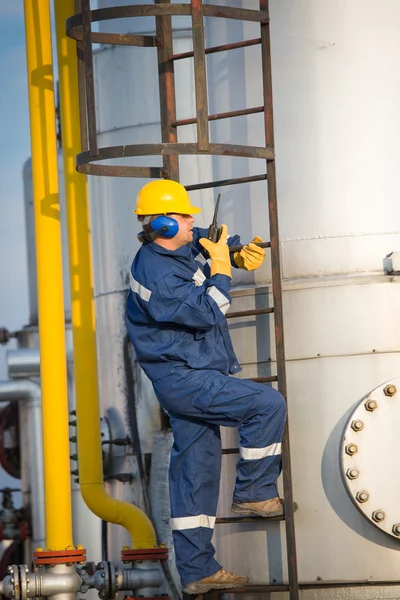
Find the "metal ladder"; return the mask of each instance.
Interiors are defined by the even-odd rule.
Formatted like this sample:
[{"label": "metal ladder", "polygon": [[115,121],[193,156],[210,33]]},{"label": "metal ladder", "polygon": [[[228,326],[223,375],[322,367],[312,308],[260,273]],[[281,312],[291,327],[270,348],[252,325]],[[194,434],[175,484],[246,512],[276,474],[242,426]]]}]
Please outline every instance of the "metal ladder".
[{"label": "metal ladder", "polygon": [[[153,178],[167,178],[179,181],[179,155],[188,154],[228,155],[241,157],[266,159],[266,172],[261,175],[207,182],[185,187],[189,191],[267,180],[270,233],[270,254],[272,275],[273,307],[229,313],[228,318],[274,314],[277,376],[256,377],[251,380],[263,383],[276,383],[282,395],[287,398],[282,303],[282,296],[274,144],[269,17],[268,0],[260,0],[260,10],[254,10],[203,4],[202,0],[191,0],[191,4],[171,4],[169,0],[155,0],[155,5],[138,5],[90,10],[90,0],[81,0],[80,12],[67,20],[67,34],[77,41],[80,81],[80,105],[83,151],[77,158],[77,169],[85,174]],[[96,129],[92,42],[157,48],[160,102],[162,143],[98,148]],[[206,55],[246,47],[260,44],[262,57],[263,105],[240,110],[210,115],[208,111],[206,65]],[[287,547],[288,584],[272,584],[233,589],[229,593],[263,593],[288,590],[291,600],[297,600],[299,590],[297,568],[289,437],[288,425],[286,425],[282,447],[285,524]],[[265,147],[210,143],[208,122],[256,113],[264,113]],[[235,43],[205,48],[204,33],[204,16],[256,22],[260,23],[260,37]],[[195,93],[197,118],[177,120],[175,98],[174,62],[191,57],[194,61]],[[92,32],[91,22],[134,16],[156,16],[156,36]],[[173,54],[172,18],[175,14],[192,16],[193,52]],[[163,168],[106,165],[96,164],[100,160],[131,156],[162,155]],[[197,124],[197,143],[178,143],[177,128],[188,124]],[[216,519],[218,525],[258,519],[233,517]],[[238,448],[223,450],[225,454],[238,452]]]}]

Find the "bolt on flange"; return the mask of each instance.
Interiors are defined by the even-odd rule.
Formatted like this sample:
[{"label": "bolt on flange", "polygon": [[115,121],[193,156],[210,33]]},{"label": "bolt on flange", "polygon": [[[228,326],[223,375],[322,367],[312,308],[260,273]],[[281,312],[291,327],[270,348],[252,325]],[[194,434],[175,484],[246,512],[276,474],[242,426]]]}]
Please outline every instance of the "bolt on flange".
[{"label": "bolt on flange", "polygon": [[356,493],[356,500],[360,503],[364,503],[368,501],[369,497],[369,493],[367,491],[363,490]]},{"label": "bolt on flange", "polygon": [[384,520],[385,518],[385,513],[381,510],[377,510],[372,513],[372,519],[376,522],[380,522]]},{"label": "bolt on flange", "polygon": [[353,422],[352,420],[351,427],[352,429],[357,432],[362,430],[364,428],[364,424],[363,421],[359,420],[354,420]]},{"label": "bolt on flange", "polygon": [[376,410],[378,406],[378,403],[374,400],[368,400],[364,405],[367,411],[372,412]]},{"label": "bolt on flange", "polygon": [[396,386],[392,384],[388,384],[384,389],[384,393],[385,395],[390,397],[394,395],[397,391]]},{"label": "bolt on flange", "polygon": [[396,536],[400,537],[400,523],[398,523],[393,525],[392,531]]},{"label": "bolt on flange", "polygon": [[345,451],[348,455],[352,456],[358,452],[358,446],[355,444],[349,444],[345,447]]},{"label": "bolt on flange", "polygon": [[346,473],[346,475],[349,479],[353,480],[357,478],[359,476],[359,472],[357,469],[353,468],[349,468]]}]

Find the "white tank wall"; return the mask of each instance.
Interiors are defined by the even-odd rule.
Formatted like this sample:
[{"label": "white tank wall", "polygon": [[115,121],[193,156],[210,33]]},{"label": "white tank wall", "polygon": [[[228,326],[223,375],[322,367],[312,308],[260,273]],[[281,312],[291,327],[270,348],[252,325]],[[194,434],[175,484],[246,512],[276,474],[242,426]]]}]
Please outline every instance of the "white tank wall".
[{"label": "white tank wall", "polygon": [[[397,28],[400,8],[397,2],[388,0],[379,4],[379,11],[375,2],[313,2],[273,2],[271,17],[274,21],[273,40],[275,111],[278,158],[281,154],[286,158],[277,162],[280,202],[285,215],[282,231],[285,275],[289,277],[312,274],[382,270],[382,257],[399,243],[399,205],[396,199],[400,186],[400,176],[397,166],[399,154],[397,141],[400,130],[397,107],[400,91],[400,77],[392,62],[400,49]],[[301,213],[285,210],[296,203],[302,206]]]},{"label": "white tank wall", "polygon": [[[339,475],[339,450],[348,410],[373,388],[399,374],[399,280],[383,274],[382,257],[399,246],[399,189],[398,110],[400,95],[398,68],[400,5],[393,0],[373,1],[270,0],[275,128],[280,229],[284,282],[284,308],[294,493],[299,509],[296,515],[300,580],[398,579],[398,541],[377,530],[360,515],[347,496]],[[105,404],[115,403],[122,410],[126,399],[122,366],[123,318],[130,262],[137,248],[137,223],[132,213],[135,197],[144,180],[92,177],[91,184],[97,323],[102,398]],[[160,141],[155,50],[117,47],[99,51],[94,57],[100,146]],[[215,537],[218,556],[226,568],[248,573],[254,582],[286,579],[283,525],[272,524],[217,525]],[[252,47],[207,57],[210,114],[261,105],[260,48]],[[222,188],[221,220],[246,241],[258,233],[268,240],[266,181],[261,183]],[[250,317],[229,324],[245,378],[275,371],[272,318]],[[264,173],[265,162],[222,157],[195,159],[180,158],[182,184]],[[254,274],[235,271],[234,310],[272,305],[268,261]],[[213,123],[210,127],[212,142],[264,145],[263,119],[261,114]],[[259,36],[257,25],[206,19],[207,47]],[[178,118],[194,117],[192,59],[176,63]],[[150,429],[157,424],[157,406],[148,388],[138,398],[144,450],[150,450]],[[226,455],[219,514],[228,516],[234,473],[234,457]],[[192,193],[192,200],[205,208],[197,223],[206,227],[211,219],[214,191]],[[176,53],[192,48],[188,32],[180,31],[175,42]],[[257,1],[220,0],[220,4],[257,8]],[[194,139],[194,127],[181,128],[179,141]],[[112,31],[134,31],[133,20],[126,20],[122,29],[113,24]],[[129,164],[161,164],[156,157]],[[224,433],[225,445],[233,446],[235,435]],[[129,496],[126,485],[120,493]]]}]

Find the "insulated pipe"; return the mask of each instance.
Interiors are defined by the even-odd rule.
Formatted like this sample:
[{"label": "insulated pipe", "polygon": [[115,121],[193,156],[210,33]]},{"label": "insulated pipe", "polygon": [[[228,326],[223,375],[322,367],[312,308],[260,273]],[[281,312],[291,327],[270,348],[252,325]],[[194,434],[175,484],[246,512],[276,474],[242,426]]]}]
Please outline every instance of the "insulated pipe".
[{"label": "insulated pipe", "polygon": [[44,478],[43,463],[42,436],[41,407],[41,393],[39,385],[31,381],[26,380],[16,381],[5,380],[7,381],[0,381],[0,402],[13,401],[27,401],[28,425],[30,432],[29,438],[30,444],[27,450],[30,457],[30,471],[29,475],[30,483],[30,499],[32,519],[33,537],[33,543],[42,547],[45,543],[44,501],[43,476]]},{"label": "insulated pipe", "polygon": [[38,292],[39,333],[40,345],[45,494],[46,545],[48,549],[61,550],[72,545],[72,530],[67,388],[61,241],[60,212],[58,190],[56,136],[49,0],[24,0],[24,5],[32,162]]},{"label": "insulated pipe", "polygon": [[74,356],[74,367],[76,398],[78,451],[79,459],[79,479],[83,498],[88,507],[101,519],[123,526],[131,535],[133,548],[149,548],[157,545],[155,532],[151,522],[145,514],[135,506],[110,497],[104,489],[101,444],[94,305],[89,212],[86,177],[75,170],[75,156],[81,151],[77,64],[75,42],[65,35],[65,20],[75,13],[74,0],[55,0],[55,12],[60,88],[60,109],[64,164],[64,174],[66,194],[72,321]]},{"label": "insulated pipe", "polygon": [[38,349],[34,348],[20,348],[7,351],[6,358],[8,374],[11,379],[19,379],[40,378],[40,353]]},{"label": "insulated pipe", "polygon": [[[11,379],[21,379],[40,378],[40,354],[38,348],[19,348],[6,351],[6,359],[8,375]],[[73,353],[71,348],[67,348],[67,362],[73,360]]]}]

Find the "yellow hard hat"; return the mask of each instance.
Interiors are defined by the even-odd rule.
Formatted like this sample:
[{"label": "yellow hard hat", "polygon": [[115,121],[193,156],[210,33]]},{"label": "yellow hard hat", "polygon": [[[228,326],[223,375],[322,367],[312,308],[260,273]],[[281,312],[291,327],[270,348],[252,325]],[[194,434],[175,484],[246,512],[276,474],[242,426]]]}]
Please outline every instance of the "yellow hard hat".
[{"label": "yellow hard hat", "polygon": [[139,191],[136,202],[136,208],[134,213],[138,215],[152,215],[172,213],[181,214],[198,214],[203,209],[192,206],[186,189],[179,183],[175,181],[163,179],[149,182]]}]

